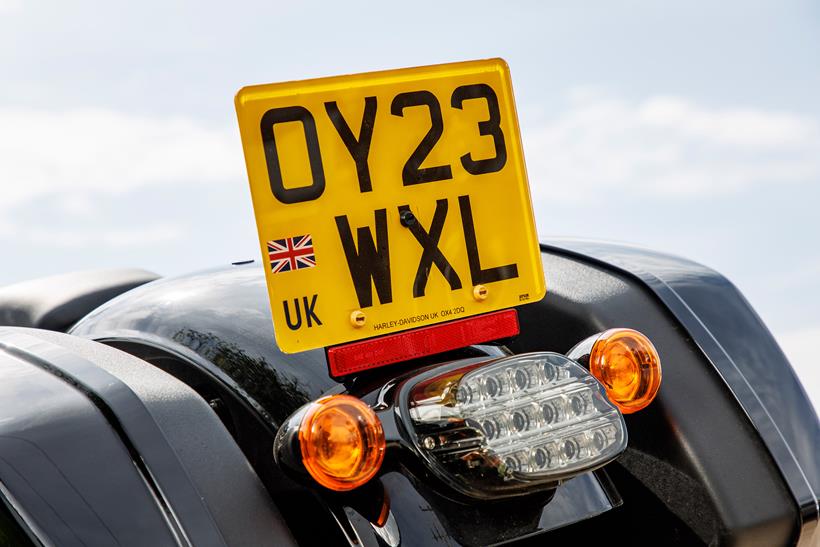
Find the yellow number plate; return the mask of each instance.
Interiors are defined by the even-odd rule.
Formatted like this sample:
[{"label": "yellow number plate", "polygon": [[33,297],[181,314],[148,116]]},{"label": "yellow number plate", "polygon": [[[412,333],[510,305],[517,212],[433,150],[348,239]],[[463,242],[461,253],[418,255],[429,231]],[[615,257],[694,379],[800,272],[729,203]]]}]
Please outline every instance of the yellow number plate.
[{"label": "yellow number plate", "polygon": [[503,60],[495,59],[247,87],[237,93],[236,107],[267,280],[276,339],[283,352],[295,352],[357,340],[497,310],[541,299],[546,291],[508,67]]}]

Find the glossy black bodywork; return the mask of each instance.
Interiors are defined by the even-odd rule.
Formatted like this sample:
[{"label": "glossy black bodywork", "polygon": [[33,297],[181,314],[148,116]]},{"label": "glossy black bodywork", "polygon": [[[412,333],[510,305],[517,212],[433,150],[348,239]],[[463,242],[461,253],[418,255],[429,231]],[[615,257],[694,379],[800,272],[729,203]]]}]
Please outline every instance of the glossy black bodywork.
[{"label": "glossy black bodywork", "polygon": [[[0,478],[3,492],[0,498],[5,500],[32,544],[46,544],[49,540],[59,545],[175,545],[174,536],[141,471],[135,466],[130,453],[92,402],[70,385],[40,366],[41,359],[30,353],[32,340],[18,337],[10,339],[3,336],[0,340],[0,348],[13,350],[0,354],[4,382],[0,386],[0,411],[5,418],[0,429]],[[122,488],[131,494],[124,498],[117,495]],[[61,442],[67,435],[74,439],[72,443]]]},{"label": "glossy black bodywork", "polygon": [[270,545],[293,545],[292,536],[243,455],[209,405],[185,384],[141,360],[101,344],[55,332],[21,328],[0,328],[0,505],[17,525],[17,540],[8,543],[8,527],[0,529],[0,545],[25,545],[19,530],[36,545],[167,545],[171,546]]},{"label": "glossy black bodywork", "polygon": [[[101,341],[139,356],[177,375],[202,393],[206,399],[218,399],[227,410],[225,418],[243,450],[285,514],[294,520],[313,508],[312,494],[289,481],[272,462],[273,437],[281,424],[296,408],[326,393],[344,391],[363,396],[404,370],[463,356],[486,355],[486,350],[470,348],[402,365],[370,375],[360,375],[341,384],[328,376],[324,352],[319,350],[289,355],[280,352],[274,342],[262,272],[258,267],[245,265],[157,282],[126,294],[93,312],[72,330],[72,334]],[[382,480],[398,522],[414,514],[415,524],[428,520],[427,530],[440,529],[437,542],[447,545],[454,535],[482,534],[476,541],[486,544],[489,537],[514,537],[551,529],[609,510],[618,500],[592,475],[572,481],[552,509],[542,502],[518,528],[510,530],[506,522],[478,530],[457,516],[463,513],[463,505],[443,505],[451,513],[449,528],[441,525],[432,507],[441,496],[425,485],[429,478],[409,472],[403,475],[405,484],[415,484],[417,495],[390,491],[392,483]],[[356,516],[347,514],[343,502],[336,507],[329,503],[330,520],[345,521],[342,529],[351,541],[356,536],[379,536],[369,525],[353,533]],[[298,504],[299,492],[310,499]],[[486,520],[487,508],[478,512]],[[465,544],[475,543],[462,537]],[[331,535],[331,542],[341,538]]]},{"label": "glossy black bodywork", "polygon": [[214,520],[178,458],[141,400],[120,380],[101,368],[59,346],[21,334],[10,332],[0,337],[0,346],[10,353],[57,374],[91,398],[124,444],[167,519],[173,536],[187,536],[193,545],[224,545],[224,540]]},{"label": "glossy black bodywork", "polygon": [[[651,523],[633,531],[633,544],[654,544],[662,532],[670,545],[698,543],[779,545],[810,537],[817,520],[810,498],[795,480],[798,467],[812,491],[817,461],[781,430],[780,440],[772,436],[752,403],[756,398],[774,420],[789,419],[796,440],[811,441],[817,435],[817,420],[786,361],[762,325],[742,298],[715,272],[678,259],[610,246],[573,247],[564,243],[542,247],[549,292],[543,300],[520,308],[522,334],[507,346],[515,353],[540,350],[565,352],[582,339],[613,326],[628,326],[644,331],[656,344],[664,361],[664,381],[658,399],[646,410],[626,418],[631,446],[618,462],[605,468],[625,503],[615,510],[601,479],[578,478],[559,489],[551,503],[532,501],[539,509],[521,522],[510,520],[521,508],[502,504],[472,510],[441,495],[430,476],[389,459],[378,482],[391,501],[393,528],[377,530],[348,502],[289,481],[272,463],[270,448],[278,426],[299,406],[326,393],[345,392],[364,394],[406,371],[423,365],[486,353],[479,347],[375,370],[341,382],[329,378],[323,350],[286,355],[275,346],[263,274],[258,266],[231,267],[157,282],[132,291],[94,311],[75,327],[72,334],[102,341],[141,357],[180,377],[208,400],[215,399],[224,407],[220,414],[286,516],[298,525],[298,511],[324,506],[331,516],[311,519],[309,532],[331,542],[343,539],[392,544],[398,534],[405,544],[471,544],[513,539],[589,518],[543,538],[571,533],[575,541],[602,539],[603,522],[641,523],[644,515],[651,515]],[[688,308],[695,320],[713,322],[707,330],[714,341],[732,355],[734,365],[745,381],[721,368],[725,364],[685,313]],[[765,357],[768,369],[741,357],[749,353]],[[801,399],[771,414],[778,398]],[[782,456],[783,442],[795,455],[793,468]],[[677,306],[663,288],[676,287]],[[718,311],[710,308],[718,297],[725,300]],[[587,481],[579,491],[571,492],[570,487]],[[784,377],[783,387],[770,379]],[[744,388],[755,397],[744,397]]]},{"label": "glossy black bodywork", "polygon": [[85,315],[103,303],[131,289],[159,278],[157,274],[142,269],[109,269],[77,272],[57,275],[0,287],[0,326],[10,326],[31,327],[64,332]]},{"label": "glossy black bodywork", "polygon": [[636,277],[648,286],[675,316],[722,377],[754,425],[776,462],[799,506],[802,520],[810,526],[820,520],[820,463],[817,452],[820,447],[820,429],[815,411],[787,359],[762,321],[736,287],[722,275],[702,265],[677,257],[622,245],[564,241],[560,247],[543,246],[556,252],[568,251],[576,256],[596,259],[601,265]]}]

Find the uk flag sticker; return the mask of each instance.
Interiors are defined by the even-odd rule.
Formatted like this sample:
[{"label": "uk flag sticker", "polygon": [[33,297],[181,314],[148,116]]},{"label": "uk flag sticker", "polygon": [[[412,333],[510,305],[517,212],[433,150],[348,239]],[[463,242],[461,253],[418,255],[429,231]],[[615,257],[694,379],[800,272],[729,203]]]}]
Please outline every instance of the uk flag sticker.
[{"label": "uk flag sticker", "polygon": [[273,273],[277,273],[315,267],[316,265],[316,259],[311,234],[269,241],[267,243],[268,253],[271,270]]}]

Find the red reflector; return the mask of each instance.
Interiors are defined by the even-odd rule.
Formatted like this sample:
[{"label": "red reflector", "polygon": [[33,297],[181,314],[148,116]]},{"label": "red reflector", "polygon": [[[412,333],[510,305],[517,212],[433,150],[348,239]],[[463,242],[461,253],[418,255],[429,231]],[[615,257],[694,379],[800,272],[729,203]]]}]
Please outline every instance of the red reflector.
[{"label": "red reflector", "polygon": [[329,348],[327,354],[331,376],[338,377],[411,359],[505,338],[517,335],[520,331],[516,309],[512,309],[481,315],[353,343]]}]

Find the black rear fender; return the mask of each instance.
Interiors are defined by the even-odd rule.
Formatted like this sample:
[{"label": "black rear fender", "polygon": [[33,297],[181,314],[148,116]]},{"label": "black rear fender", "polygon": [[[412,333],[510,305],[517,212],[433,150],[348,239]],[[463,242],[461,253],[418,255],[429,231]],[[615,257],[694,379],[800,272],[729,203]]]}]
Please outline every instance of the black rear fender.
[{"label": "black rear fender", "polygon": [[289,530],[244,456],[207,403],[185,384],[147,363],[118,350],[91,341],[45,330],[0,327],[0,497],[8,523],[15,520],[17,539],[26,534],[33,544],[76,545],[285,545],[293,543]]}]

